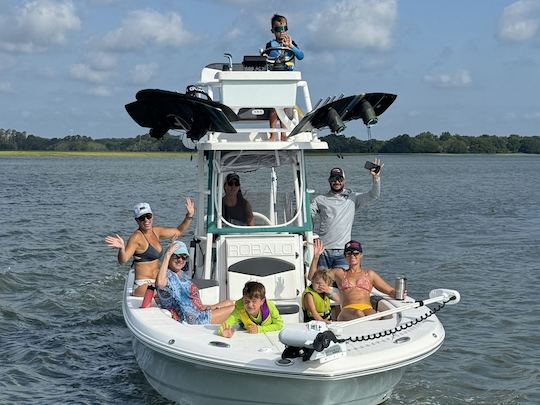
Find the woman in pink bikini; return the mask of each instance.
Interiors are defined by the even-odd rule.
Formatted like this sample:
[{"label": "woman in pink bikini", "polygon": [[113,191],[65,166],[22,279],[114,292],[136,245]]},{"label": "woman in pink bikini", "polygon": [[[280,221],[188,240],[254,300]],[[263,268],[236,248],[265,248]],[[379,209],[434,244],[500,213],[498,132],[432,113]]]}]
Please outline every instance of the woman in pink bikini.
[{"label": "woman in pink bikini", "polygon": [[185,204],[187,213],[183,221],[176,228],[172,227],[168,227],[154,226],[154,220],[152,211],[149,204],[145,203],[136,204],[133,209],[135,220],[139,226],[131,235],[126,244],[123,238],[117,234],[113,236],[109,235],[105,239],[106,244],[111,247],[118,249],[118,262],[121,264],[125,263],[133,256],[133,261],[132,266],[135,271],[135,277],[133,291],[133,296],[144,296],[148,286],[154,284],[159,269],[159,265],[163,250],[160,244],[160,240],[167,239],[172,240],[177,238],[183,234],[188,228],[193,217],[195,209],[191,198],[187,198]]},{"label": "woman in pink bikini", "polygon": [[[378,273],[371,269],[366,269],[361,267],[362,247],[359,242],[352,240],[345,245],[344,252],[345,258],[349,265],[349,269],[345,270],[341,268],[328,269],[337,284],[341,294],[341,298],[342,308],[337,320],[342,321],[350,320],[365,316],[376,312],[372,307],[370,301],[370,294],[373,287],[382,292],[394,297],[395,295],[395,289],[386,282]],[[308,277],[309,281],[317,269],[318,260],[325,248],[321,240],[317,239],[314,242],[314,255],[309,270]]]}]

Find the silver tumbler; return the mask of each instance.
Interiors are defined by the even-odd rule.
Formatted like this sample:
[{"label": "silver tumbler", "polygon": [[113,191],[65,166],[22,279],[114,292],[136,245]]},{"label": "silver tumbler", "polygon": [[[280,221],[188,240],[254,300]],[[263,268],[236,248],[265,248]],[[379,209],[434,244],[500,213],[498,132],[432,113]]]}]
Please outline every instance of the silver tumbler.
[{"label": "silver tumbler", "polygon": [[399,300],[402,300],[406,298],[407,294],[407,278],[403,277],[396,277],[395,282],[395,298]]}]

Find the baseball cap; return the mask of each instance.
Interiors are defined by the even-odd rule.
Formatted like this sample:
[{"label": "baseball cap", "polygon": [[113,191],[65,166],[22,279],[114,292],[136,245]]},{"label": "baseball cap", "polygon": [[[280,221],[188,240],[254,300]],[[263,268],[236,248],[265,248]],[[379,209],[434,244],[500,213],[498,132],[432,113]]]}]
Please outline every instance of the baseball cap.
[{"label": "baseball cap", "polygon": [[185,255],[189,256],[189,252],[185,243],[180,241],[176,241],[175,243],[176,247],[174,254],[181,255]]},{"label": "baseball cap", "polygon": [[345,178],[345,176],[344,171],[340,168],[332,168],[330,172],[329,178],[336,177],[340,177]]},{"label": "baseball cap", "polygon": [[360,242],[353,240],[351,240],[345,244],[344,251],[344,253],[348,251],[356,251],[363,252]]},{"label": "baseball cap", "polygon": [[149,204],[147,203],[139,203],[135,205],[133,209],[135,219],[136,218],[138,218],[143,215],[148,213],[152,214],[152,211]]},{"label": "baseball cap", "polygon": [[239,175],[235,173],[229,173],[226,177],[225,183],[231,180],[235,180],[240,181]]}]

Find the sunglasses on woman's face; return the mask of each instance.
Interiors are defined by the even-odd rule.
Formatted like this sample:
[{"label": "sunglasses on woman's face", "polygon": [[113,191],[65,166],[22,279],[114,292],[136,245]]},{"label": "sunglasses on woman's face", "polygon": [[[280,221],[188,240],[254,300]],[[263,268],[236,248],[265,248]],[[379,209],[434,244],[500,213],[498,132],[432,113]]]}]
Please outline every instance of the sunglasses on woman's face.
[{"label": "sunglasses on woman's face", "polygon": [[188,256],[184,254],[176,255],[178,254],[173,254],[172,256],[173,260],[182,260],[186,261]]},{"label": "sunglasses on woman's face", "polygon": [[141,215],[141,216],[137,218],[137,221],[141,222],[147,219],[152,219],[153,215],[154,214],[148,213],[147,214]]},{"label": "sunglasses on woman's face", "polygon": [[274,32],[280,32],[278,33],[285,32],[289,29],[288,28],[287,25],[283,25],[285,26],[274,26],[273,29]]},{"label": "sunglasses on woman's face", "polygon": [[354,250],[356,251],[348,251],[344,253],[344,256],[350,256],[352,255],[356,256],[360,255],[360,253],[362,252]]},{"label": "sunglasses on woman's face", "polygon": [[233,187],[239,187],[240,185],[241,184],[237,181],[231,181],[227,182],[227,185]]}]

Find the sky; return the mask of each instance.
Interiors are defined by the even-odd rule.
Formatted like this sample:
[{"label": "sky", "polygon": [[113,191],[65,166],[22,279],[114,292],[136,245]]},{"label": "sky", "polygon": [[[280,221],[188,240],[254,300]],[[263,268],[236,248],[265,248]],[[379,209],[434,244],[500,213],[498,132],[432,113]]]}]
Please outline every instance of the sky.
[{"label": "sky", "polygon": [[[398,93],[396,101],[380,118],[378,125],[372,128],[372,138],[387,139],[406,133],[412,136],[424,131],[475,136],[486,134],[504,136],[515,134],[526,136],[540,135],[540,38],[540,0],[287,0],[128,0],[0,0],[0,128],[13,129],[48,138],[79,134],[95,138],[136,136],[148,132],[131,120],[124,108],[140,89],[151,88],[180,91],[199,80],[201,68],[210,63],[225,61],[224,52],[232,53],[234,62],[241,62],[244,55],[256,55],[273,36],[270,30],[270,17],[275,13],[287,16],[290,35],[305,53],[305,58],[295,65],[308,83],[313,103],[319,99],[342,93],[349,95],[370,92]],[[367,139],[365,127],[350,124],[343,134]]]}]

